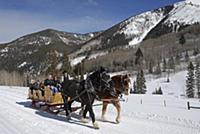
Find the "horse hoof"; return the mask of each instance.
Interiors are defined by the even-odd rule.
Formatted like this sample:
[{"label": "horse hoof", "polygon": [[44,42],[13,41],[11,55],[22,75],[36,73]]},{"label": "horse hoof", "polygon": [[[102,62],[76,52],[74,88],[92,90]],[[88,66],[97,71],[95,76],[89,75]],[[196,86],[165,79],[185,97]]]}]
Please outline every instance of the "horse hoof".
[{"label": "horse hoof", "polygon": [[81,122],[84,123],[89,123],[89,120],[85,118],[81,118]]},{"label": "horse hoof", "polygon": [[106,121],[107,120],[103,115],[101,118],[102,121]]},{"label": "horse hoof", "polygon": [[71,116],[66,116],[66,119],[69,120],[71,119]]},{"label": "horse hoof", "polygon": [[116,119],[116,123],[119,124],[120,123],[120,119]]},{"label": "horse hoof", "polygon": [[80,110],[79,113],[79,115],[83,115],[83,110]]},{"label": "horse hoof", "polygon": [[94,129],[99,129],[99,127],[98,123],[94,122],[93,125]]}]

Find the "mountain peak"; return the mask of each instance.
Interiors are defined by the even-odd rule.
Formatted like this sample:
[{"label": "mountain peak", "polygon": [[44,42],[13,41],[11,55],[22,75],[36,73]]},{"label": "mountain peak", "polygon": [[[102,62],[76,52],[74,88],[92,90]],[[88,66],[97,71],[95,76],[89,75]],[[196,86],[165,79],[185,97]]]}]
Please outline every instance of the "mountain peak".
[{"label": "mountain peak", "polygon": [[186,3],[191,3],[196,5],[200,5],[200,0],[186,0]]}]

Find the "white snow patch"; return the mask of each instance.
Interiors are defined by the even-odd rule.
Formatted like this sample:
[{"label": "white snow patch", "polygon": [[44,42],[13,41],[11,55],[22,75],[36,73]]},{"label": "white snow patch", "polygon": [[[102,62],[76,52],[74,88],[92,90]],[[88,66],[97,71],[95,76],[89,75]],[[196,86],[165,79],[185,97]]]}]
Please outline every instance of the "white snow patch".
[{"label": "white snow patch", "polygon": [[38,42],[36,41],[32,41],[28,43],[29,45],[36,44]]},{"label": "white snow patch", "polygon": [[70,61],[71,65],[72,66],[78,65],[77,64],[82,62],[82,60],[83,60],[87,57],[85,56],[81,56],[76,58],[75,58]]},{"label": "white snow patch", "polygon": [[77,34],[74,34],[74,37],[77,38],[78,37]]},{"label": "white snow patch", "polygon": [[200,3],[200,1],[190,0],[191,1],[181,2],[180,2],[174,5],[175,7],[169,14],[169,18],[164,22],[170,26],[174,24],[178,25],[182,24],[181,25],[193,24],[197,22],[200,22],[200,5],[194,5],[189,2],[192,1],[199,3],[198,2]]},{"label": "white snow patch", "polygon": [[187,71],[183,71],[179,72],[175,74],[170,74],[170,81],[169,83],[165,82],[167,81],[167,74],[166,77],[161,78],[157,79],[154,79],[152,75],[152,78],[151,76],[147,76],[147,94],[152,94],[152,92],[153,92],[160,87],[161,87],[162,90],[164,95],[167,96],[173,96],[179,98],[184,95],[185,95],[186,85],[185,87],[186,79]]},{"label": "white snow patch", "polygon": [[127,37],[132,39],[129,43],[129,45],[134,45],[139,43],[143,40],[150,30],[156,26],[165,16],[164,17],[163,11],[160,10],[156,12],[152,11],[149,11],[136,16],[132,17],[124,22],[121,26],[125,24],[126,25],[120,32],[125,34]]},{"label": "white snow patch", "polygon": [[68,41],[70,40],[66,38],[59,35],[58,35],[61,40],[66,44],[69,44],[70,41]]},{"label": "white snow patch", "polygon": [[51,43],[50,39],[49,41],[45,42],[45,45],[49,45]]},{"label": "white snow patch", "polygon": [[200,5],[200,0],[186,0],[186,3],[190,3],[198,5]]},{"label": "white snow patch", "polygon": [[7,47],[6,47],[0,51],[1,53],[5,53],[8,52],[9,48]]},{"label": "white snow patch", "polygon": [[51,43],[51,38],[43,36],[40,36],[38,40],[33,40],[27,43],[30,45],[37,44],[45,43],[43,44],[48,45]]},{"label": "white snow patch", "polygon": [[51,42],[51,38],[43,36],[39,37],[43,40],[44,43],[45,41],[45,45],[49,45]]},{"label": "white snow patch", "polygon": [[94,37],[94,34],[92,33],[88,34],[91,36],[89,37]]},{"label": "white snow patch", "polygon": [[60,70],[62,68],[63,64],[64,63],[59,63],[56,67],[57,70]]},{"label": "white snow patch", "polygon": [[17,67],[20,68],[26,65],[27,63],[28,62],[24,62],[22,63]]},{"label": "white snow patch", "polygon": [[107,54],[109,52],[99,52],[101,53],[96,53],[89,56],[89,60],[93,59],[97,59],[96,58]]},{"label": "white snow patch", "polygon": [[[77,64],[82,62],[82,60],[83,60],[87,57],[85,56],[79,56],[81,57],[77,57],[75,58],[70,60],[71,66],[73,66],[77,65]],[[102,56],[107,54],[109,52],[98,52],[100,53],[91,54],[88,58],[88,60],[95,59],[98,57]]]}]

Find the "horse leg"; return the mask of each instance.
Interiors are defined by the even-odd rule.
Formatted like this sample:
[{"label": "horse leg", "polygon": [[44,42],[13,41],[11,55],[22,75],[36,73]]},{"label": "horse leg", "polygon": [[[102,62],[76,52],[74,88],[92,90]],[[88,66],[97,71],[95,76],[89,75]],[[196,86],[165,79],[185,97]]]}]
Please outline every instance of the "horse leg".
[{"label": "horse leg", "polygon": [[69,119],[69,112],[68,107],[69,109],[68,103],[68,99],[67,101],[68,97],[64,96],[63,95],[64,107],[64,111],[65,109],[67,119]]},{"label": "horse leg", "polygon": [[116,107],[117,111],[116,123],[120,123],[121,113],[121,106],[119,101],[115,102],[112,104]]},{"label": "horse leg", "polygon": [[[83,110],[82,119],[81,117],[81,122],[86,123],[90,122],[88,121],[90,120],[86,119],[86,115],[88,111],[88,106],[86,105],[85,109]],[[83,104],[82,106],[84,106]]]},{"label": "horse leg", "polygon": [[72,109],[71,104],[72,106],[73,101],[69,101],[68,104],[68,108],[71,114],[72,111],[73,113]]},{"label": "horse leg", "polygon": [[105,115],[108,103],[108,102],[103,101],[102,113],[101,118],[104,122],[106,120]]},{"label": "horse leg", "polygon": [[81,110],[79,111],[79,115],[83,115],[83,113],[85,109],[85,106],[82,102],[81,105]]},{"label": "horse leg", "polygon": [[95,115],[93,111],[92,105],[88,105],[86,107],[88,106],[88,108],[90,116],[92,119],[94,129],[99,129],[99,125],[98,124],[95,120]]}]

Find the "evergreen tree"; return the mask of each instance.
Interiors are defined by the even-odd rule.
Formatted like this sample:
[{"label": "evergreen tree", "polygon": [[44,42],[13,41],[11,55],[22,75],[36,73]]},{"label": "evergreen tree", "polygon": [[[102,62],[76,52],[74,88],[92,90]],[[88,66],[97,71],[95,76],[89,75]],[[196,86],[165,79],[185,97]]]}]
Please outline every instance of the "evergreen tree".
[{"label": "evergreen tree", "polygon": [[169,77],[170,73],[169,71],[170,71],[168,68],[167,75],[167,83],[171,82],[170,81]]},{"label": "evergreen tree", "polygon": [[81,72],[80,70],[81,80],[85,79],[84,78],[85,68],[85,61],[84,59],[81,63]]},{"label": "evergreen tree", "polygon": [[138,48],[135,55],[136,56],[135,61],[135,65],[141,65],[143,58],[144,57],[142,52],[140,48]]},{"label": "evergreen tree", "polygon": [[185,56],[185,61],[188,62],[189,62],[189,56],[188,51],[186,51]]},{"label": "evergreen tree", "polygon": [[186,96],[189,98],[193,98],[194,96],[194,83],[195,85],[194,81],[195,83],[194,78],[194,67],[191,61],[188,66],[188,70],[186,84]]},{"label": "evergreen tree", "polygon": [[196,86],[196,90],[197,88],[196,93],[198,98],[200,98],[200,67],[199,63],[196,63],[195,70],[195,75],[196,83],[195,81]]},{"label": "evergreen tree", "polygon": [[72,74],[72,69],[70,63],[69,58],[67,54],[64,54],[62,58],[63,64],[61,70],[62,72],[65,71],[69,74]]},{"label": "evergreen tree", "polygon": [[177,54],[175,58],[176,64],[180,65],[178,64],[180,64],[181,55],[179,54]]},{"label": "evergreen tree", "polygon": [[58,66],[59,57],[57,55],[56,50],[54,50],[50,51],[50,53],[48,55],[48,62],[47,60],[48,65],[47,74],[58,75],[58,70],[56,70],[57,64]]},{"label": "evergreen tree", "polygon": [[138,71],[136,78],[135,86],[134,93],[139,94],[140,91],[139,90],[141,86],[140,83],[140,78],[141,80],[140,76],[140,72]]},{"label": "evergreen tree", "polygon": [[161,87],[159,87],[158,92],[158,94],[162,95],[163,93]]},{"label": "evergreen tree", "polygon": [[196,56],[199,52],[198,47],[197,49],[193,49],[193,55]]},{"label": "evergreen tree", "polygon": [[148,69],[149,73],[153,73],[153,65],[152,60],[150,60]]},{"label": "evergreen tree", "polygon": [[163,93],[161,87],[159,87],[158,91],[156,87],[155,91],[151,94],[155,94],[162,95]]},{"label": "evergreen tree", "polygon": [[133,92],[136,93],[137,87],[136,86],[136,82],[134,80],[133,87]]},{"label": "evergreen tree", "polygon": [[133,88],[131,88],[130,93],[131,94],[135,93],[136,89],[136,84],[134,80],[133,84]]},{"label": "evergreen tree", "polygon": [[146,81],[144,75],[144,73],[142,69],[140,73],[141,77],[141,90],[140,90],[142,94],[145,94],[146,92],[146,83],[145,85]]},{"label": "evergreen tree", "polygon": [[175,70],[175,64],[174,59],[175,58],[171,57],[168,62],[168,69],[172,69]]},{"label": "evergreen tree", "polygon": [[167,66],[166,59],[164,57],[163,62],[163,70],[161,71],[166,72]]},{"label": "evergreen tree", "polygon": [[136,88],[135,93],[141,94],[145,94],[146,92],[146,85],[145,84],[146,80],[145,79],[143,70],[142,70],[138,71],[138,72],[136,80]]},{"label": "evergreen tree", "polygon": [[184,35],[182,33],[179,39],[179,43],[183,46],[184,45],[186,41]]},{"label": "evergreen tree", "polygon": [[158,63],[155,71],[155,74],[161,74],[161,70],[160,63]]}]

